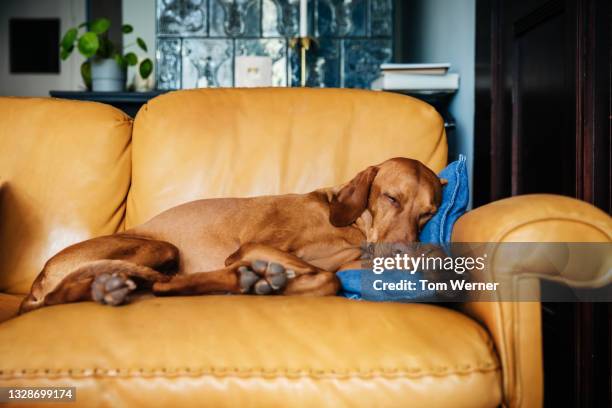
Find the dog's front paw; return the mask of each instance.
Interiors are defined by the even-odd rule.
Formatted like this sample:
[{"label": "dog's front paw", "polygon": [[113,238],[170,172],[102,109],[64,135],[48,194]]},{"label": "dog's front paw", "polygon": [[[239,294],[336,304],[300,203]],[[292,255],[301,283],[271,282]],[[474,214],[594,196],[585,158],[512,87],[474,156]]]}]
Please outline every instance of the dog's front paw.
[{"label": "dog's front paw", "polygon": [[238,268],[240,287],[242,293],[248,293],[252,292],[258,295],[266,295],[283,291],[289,279],[295,278],[295,272],[287,269],[282,265],[277,263],[260,260],[254,260],[250,266],[242,266]]},{"label": "dog's front paw", "polygon": [[136,289],[136,285],[126,274],[116,272],[97,275],[92,283],[91,288],[92,299],[99,303],[113,306],[117,306],[126,302],[130,293]]}]

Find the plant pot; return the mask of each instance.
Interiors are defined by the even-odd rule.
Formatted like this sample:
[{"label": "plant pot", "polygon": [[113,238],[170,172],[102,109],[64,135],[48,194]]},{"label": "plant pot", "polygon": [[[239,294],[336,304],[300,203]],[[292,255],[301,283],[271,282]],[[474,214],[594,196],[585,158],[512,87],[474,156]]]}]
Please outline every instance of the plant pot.
[{"label": "plant pot", "polygon": [[119,92],[125,90],[126,76],[126,70],[119,66],[114,59],[94,59],[91,63],[92,91],[96,92]]}]

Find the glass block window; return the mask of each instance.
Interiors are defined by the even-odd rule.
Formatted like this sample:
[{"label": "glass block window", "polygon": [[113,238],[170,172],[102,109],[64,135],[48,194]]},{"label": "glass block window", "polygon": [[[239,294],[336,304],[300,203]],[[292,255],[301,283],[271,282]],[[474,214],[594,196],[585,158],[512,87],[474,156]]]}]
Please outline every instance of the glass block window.
[{"label": "glass block window", "polygon": [[[298,86],[300,78],[299,53],[289,46],[289,39],[298,35],[299,27],[299,0],[157,0],[157,85],[159,89],[174,89],[204,87],[232,87],[234,80],[234,57],[244,55],[272,57],[273,85],[278,86]],[[392,57],[393,0],[309,0],[309,29],[317,44],[308,52],[308,87],[338,87],[367,88],[378,75],[378,69],[381,63],[390,61]]]}]

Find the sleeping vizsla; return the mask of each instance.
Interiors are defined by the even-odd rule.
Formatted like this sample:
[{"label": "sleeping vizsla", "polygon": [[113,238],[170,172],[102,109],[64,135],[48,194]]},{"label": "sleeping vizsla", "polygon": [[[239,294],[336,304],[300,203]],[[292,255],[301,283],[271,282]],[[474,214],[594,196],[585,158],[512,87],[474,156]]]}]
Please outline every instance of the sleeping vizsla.
[{"label": "sleeping vizsla", "polygon": [[47,305],[89,300],[112,305],[124,304],[131,292],[140,293],[152,291],[155,295],[187,295],[225,293],[241,294],[334,295],[339,289],[339,282],[335,274],[341,266],[360,258],[363,242],[416,242],[419,231],[439,208],[443,181],[420,162],[405,158],[394,158],[361,171],[349,182],[336,187],[320,189],[310,193],[259,197],[198,200],[169,209],[144,224],[121,233],[92,239],[68,247],[51,258],[33,283],[30,293],[21,306],[21,314]]}]

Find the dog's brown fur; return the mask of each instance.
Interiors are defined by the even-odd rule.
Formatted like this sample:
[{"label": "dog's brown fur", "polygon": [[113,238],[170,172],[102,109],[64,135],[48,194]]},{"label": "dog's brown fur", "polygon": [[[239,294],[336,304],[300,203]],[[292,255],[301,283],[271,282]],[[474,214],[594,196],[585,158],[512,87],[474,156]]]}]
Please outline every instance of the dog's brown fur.
[{"label": "dog's brown fur", "polygon": [[[340,287],[335,273],[342,265],[359,259],[363,242],[416,242],[419,230],[438,209],[443,182],[430,170],[418,161],[404,158],[395,158],[365,169],[346,184],[301,195],[293,194],[277,196],[199,200],[169,209],[142,225],[121,233],[87,240],[64,249],[49,260],[33,284],[30,294],[21,305],[21,313],[47,305],[96,299],[91,284],[103,287],[109,275],[132,281],[131,286],[121,285],[121,294],[105,303],[121,303],[134,286],[160,295],[177,294],[246,293],[254,288],[257,293],[270,292],[267,268],[253,264],[257,259],[282,265],[281,270],[290,272],[289,279],[272,289],[279,294],[334,295]],[[259,279],[253,286],[249,276]],[[105,279],[95,280],[105,274]]]}]

